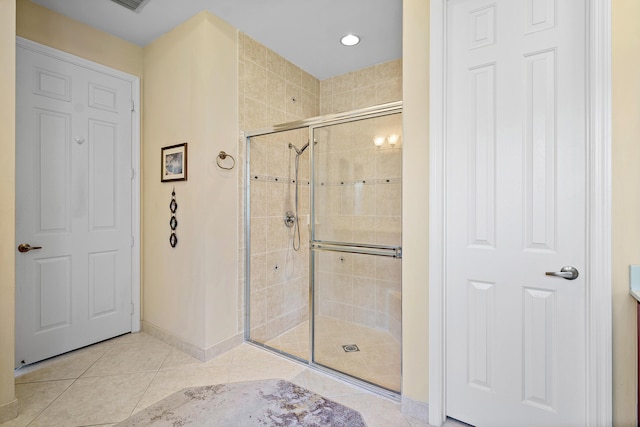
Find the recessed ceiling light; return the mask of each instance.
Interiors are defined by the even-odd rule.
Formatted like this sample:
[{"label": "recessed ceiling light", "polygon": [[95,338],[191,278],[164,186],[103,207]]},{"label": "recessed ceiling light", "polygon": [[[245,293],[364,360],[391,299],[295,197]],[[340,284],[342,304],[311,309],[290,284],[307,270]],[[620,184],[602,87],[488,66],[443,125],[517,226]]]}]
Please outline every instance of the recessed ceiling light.
[{"label": "recessed ceiling light", "polygon": [[340,41],[344,46],[352,46],[357,45],[360,41],[360,37],[354,34],[347,34],[342,37]]}]

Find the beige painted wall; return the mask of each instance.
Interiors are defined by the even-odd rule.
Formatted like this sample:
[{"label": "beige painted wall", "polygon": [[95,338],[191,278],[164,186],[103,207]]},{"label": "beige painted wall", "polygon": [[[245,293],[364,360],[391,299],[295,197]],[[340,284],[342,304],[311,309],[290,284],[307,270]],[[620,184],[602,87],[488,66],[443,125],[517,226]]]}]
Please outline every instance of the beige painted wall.
[{"label": "beige painted wall", "polygon": [[142,48],[136,45],[86,25],[36,4],[28,0],[17,0],[17,35],[31,40],[137,76],[142,76],[143,70]]},{"label": "beige painted wall", "polygon": [[428,253],[429,171],[429,147],[428,143],[429,127],[429,2],[424,0],[403,0],[403,141],[403,267],[402,271],[403,283],[403,381],[402,388],[404,396],[418,402],[428,402],[428,274]]},{"label": "beige painted wall", "polygon": [[[144,48],[144,118],[145,150],[143,158],[143,225],[144,321],[187,343],[204,350],[237,334],[237,250],[237,225],[238,211],[237,168],[224,172],[216,166],[216,156],[221,149],[237,158],[237,31],[208,12],[202,12],[151,43]],[[183,143],[188,142],[188,180],[171,183],[160,183],[160,159],[161,147]],[[172,249],[169,244],[169,205],[174,185],[178,207],[177,247]]]},{"label": "beige painted wall", "polygon": [[637,387],[636,356],[636,304],[628,292],[629,286],[628,265],[640,263],[640,149],[640,3],[636,0],[613,0],[612,15],[612,83],[613,197],[613,206],[612,210],[613,224],[612,256],[613,264],[613,386],[614,426],[636,426],[636,391]]},{"label": "beige painted wall", "polygon": [[15,190],[15,89],[15,19],[16,13],[14,0],[0,0],[0,70],[0,138],[0,149],[3,154],[0,158],[0,200],[4,200],[0,205],[0,234],[3,238],[0,242],[0,423],[17,415],[17,406],[15,402],[13,369],[14,365],[14,333],[15,285],[14,262],[15,257],[14,242],[14,232],[15,212],[14,208]]}]

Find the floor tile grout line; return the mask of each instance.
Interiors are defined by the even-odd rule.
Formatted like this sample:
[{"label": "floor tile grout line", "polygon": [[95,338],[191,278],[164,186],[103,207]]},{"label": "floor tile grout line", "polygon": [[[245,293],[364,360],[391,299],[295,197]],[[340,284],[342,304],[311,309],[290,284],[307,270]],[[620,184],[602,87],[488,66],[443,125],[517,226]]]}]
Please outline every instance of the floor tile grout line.
[{"label": "floor tile grout line", "polygon": [[132,409],[129,415],[125,420],[132,416],[134,412],[142,400],[144,396],[147,392],[160,371],[163,365],[166,361],[171,353],[172,349],[168,349],[167,353],[159,365],[144,391],[140,396],[136,403]]},{"label": "floor tile grout line", "polygon": [[120,421],[120,422],[125,420],[132,416],[138,406],[148,391],[151,385],[157,376],[159,371],[159,368],[154,374],[154,375],[149,382],[146,387],[143,393],[141,393],[139,398],[129,414],[125,419]]},{"label": "floor tile grout line", "polygon": [[17,382],[13,385],[17,386],[35,384],[63,381],[70,381],[70,380],[74,381],[79,378],[73,377],[69,378],[61,378],[49,379],[35,380],[24,382],[17,383]]},{"label": "floor tile grout line", "polygon": [[[101,356],[97,358],[94,362],[75,378],[51,380],[49,381],[37,381],[40,382],[65,381],[72,381],[63,391],[44,408],[36,414],[34,418],[29,423],[27,427],[33,424],[39,417],[65,394],[72,386],[78,382],[86,372],[100,360],[106,356],[112,348],[114,346],[118,344],[115,340],[104,352]],[[170,352],[170,349],[167,354],[156,370],[153,377],[142,395],[132,410],[132,414],[135,409],[153,381]],[[89,378],[103,378],[112,377],[120,375],[125,375],[129,376],[145,372],[133,372],[123,374],[105,375],[93,377],[86,377]],[[30,383],[21,383],[24,384],[32,384],[37,382],[32,382]],[[121,343],[124,344],[133,344],[131,343]],[[154,371],[146,371],[150,373]],[[84,425],[78,426],[83,427]]]},{"label": "floor tile grout line", "polygon": [[[81,377],[84,373],[107,353],[108,349],[86,369],[79,375],[75,378],[62,379],[58,379],[45,381],[35,381],[31,382],[19,383],[20,384],[31,384],[48,382],[61,381],[71,381],[71,383],[54,399],[47,405],[37,413],[34,417],[27,425],[27,427],[33,424],[39,417],[65,394]],[[74,350],[75,351],[82,350],[80,349]]]},{"label": "floor tile grout line", "polygon": [[76,378],[54,399],[40,411],[36,414],[32,420],[28,423],[26,427],[30,426],[49,408],[57,401],[59,400],[61,396],[65,394],[69,389],[77,380],[77,378]]},{"label": "floor tile grout line", "polygon": [[113,344],[108,347],[110,348],[106,348],[103,354],[99,357],[92,363],[76,378],[76,380],[82,378],[84,374],[86,374],[91,368],[92,367],[106,356],[109,352],[110,351]]}]

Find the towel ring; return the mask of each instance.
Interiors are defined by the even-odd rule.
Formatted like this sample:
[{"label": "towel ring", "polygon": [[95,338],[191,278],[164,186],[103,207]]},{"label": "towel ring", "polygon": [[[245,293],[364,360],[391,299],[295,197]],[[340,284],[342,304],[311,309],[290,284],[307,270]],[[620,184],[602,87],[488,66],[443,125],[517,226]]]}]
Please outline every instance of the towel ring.
[{"label": "towel ring", "polygon": [[[234,168],[235,166],[235,160],[233,156],[229,154],[228,154],[224,151],[220,151],[216,159],[216,162],[219,168],[226,170],[230,170]],[[224,160],[228,157],[231,158],[232,162],[231,166],[227,167],[228,166],[223,166],[220,162],[220,160]]]}]

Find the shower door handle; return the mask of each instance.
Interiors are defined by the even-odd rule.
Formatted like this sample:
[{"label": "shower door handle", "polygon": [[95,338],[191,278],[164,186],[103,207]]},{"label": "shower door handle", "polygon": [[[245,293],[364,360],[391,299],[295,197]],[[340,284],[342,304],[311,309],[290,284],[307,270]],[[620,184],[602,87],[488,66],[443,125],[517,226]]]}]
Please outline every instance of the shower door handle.
[{"label": "shower door handle", "polygon": [[310,244],[311,249],[325,251],[329,251],[360,254],[365,255],[374,255],[385,256],[399,259],[402,258],[402,247],[398,246],[370,245],[366,245],[354,243],[319,241],[311,241]]}]

